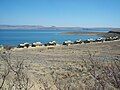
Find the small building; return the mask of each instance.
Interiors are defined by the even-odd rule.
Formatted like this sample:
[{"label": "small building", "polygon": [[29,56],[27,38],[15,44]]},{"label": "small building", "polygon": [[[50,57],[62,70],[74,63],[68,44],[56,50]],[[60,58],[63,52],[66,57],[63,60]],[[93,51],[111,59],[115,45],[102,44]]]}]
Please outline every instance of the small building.
[{"label": "small building", "polygon": [[95,41],[91,38],[89,39],[88,39],[82,42],[87,43],[93,42]]},{"label": "small building", "polygon": [[82,42],[82,40],[80,39],[75,41],[74,40],[74,44],[81,44]]},{"label": "small building", "polygon": [[120,37],[117,36],[113,37],[113,40],[118,40],[119,38]]},{"label": "small building", "polygon": [[47,46],[51,46],[52,45],[53,46],[57,44],[56,41],[51,41],[46,44],[44,45]]},{"label": "small building", "polygon": [[24,48],[26,46],[24,44],[20,44],[19,43],[18,48]]},{"label": "small building", "polygon": [[26,42],[25,44],[24,42],[25,47],[27,47],[27,49],[30,45],[30,44]]},{"label": "small building", "polygon": [[95,42],[103,42],[105,39],[101,37],[97,39],[96,38]]},{"label": "small building", "polygon": [[26,42],[27,43],[20,44],[19,43],[18,48],[26,48],[24,47],[28,48],[30,45],[30,44]]},{"label": "small building", "polygon": [[88,41],[93,42],[95,41],[91,38],[89,38]]},{"label": "small building", "polygon": [[36,43],[32,43],[32,47],[42,46],[42,43],[40,42],[34,42]]},{"label": "small building", "polygon": [[68,41],[64,41],[63,44],[64,45],[68,45],[66,46],[73,44],[73,42],[69,40]]},{"label": "small building", "polygon": [[107,41],[112,41],[114,39],[112,37],[108,37],[104,40]]}]

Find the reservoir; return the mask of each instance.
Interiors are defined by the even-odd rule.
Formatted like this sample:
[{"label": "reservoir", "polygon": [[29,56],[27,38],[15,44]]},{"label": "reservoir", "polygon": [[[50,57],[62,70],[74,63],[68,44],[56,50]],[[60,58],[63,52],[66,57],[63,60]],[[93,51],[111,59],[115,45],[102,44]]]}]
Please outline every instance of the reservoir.
[{"label": "reservoir", "polygon": [[63,42],[66,40],[69,40],[74,41],[78,39],[85,40],[89,38],[91,38],[95,39],[99,37],[100,36],[93,35],[95,36],[85,35],[71,35],[63,34],[61,33],[70,32],[80,31],[85,32],[107,32],[110,30],[106,29],[94,29],[86,30],[88,29],[84,30],[86,29],[82,30],[83,29],[79,30],[21,30],[15,29],[17,30],[0,30],[0,44],[5,45],[11,45],[15,46],[21,43],[25,43],[26,42],[30,43],[37,42],[47,43],[47,42],[55,40],[56,42],[61,44]]}]

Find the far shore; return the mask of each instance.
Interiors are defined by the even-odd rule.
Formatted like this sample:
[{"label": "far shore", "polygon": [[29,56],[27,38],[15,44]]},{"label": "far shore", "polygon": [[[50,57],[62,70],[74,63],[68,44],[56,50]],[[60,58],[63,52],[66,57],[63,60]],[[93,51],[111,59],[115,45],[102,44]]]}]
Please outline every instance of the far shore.
[{"label": "far shore", "polygon": [[105,37],[105,38],[117,36],[120,38],[120,30],[115,31],[114,29],[113,31],[105,32],[82,32],[78,31],[74,32],[65,32],[61,34],[70,35],[85,35],[96,36]]},{"label": "far shore", "polygon": [[107,32],[65,32],[61,34],[72,35],[91,35],[89,36],[100,35],[98,36],[105,34]]}]

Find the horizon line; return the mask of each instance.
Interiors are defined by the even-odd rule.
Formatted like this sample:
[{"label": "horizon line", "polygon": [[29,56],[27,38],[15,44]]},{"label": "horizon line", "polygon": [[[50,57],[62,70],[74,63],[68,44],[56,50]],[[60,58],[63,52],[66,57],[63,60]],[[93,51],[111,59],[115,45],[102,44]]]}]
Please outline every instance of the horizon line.
[{"label": "horizon line", "polygon": [[113,26],[114,27],[110,26],[61,26],[49,25],[45,25],[31,24],[19,24],[21,25],[16,24],[12,25],[8,24],[0,24],[0,26],[35,26],[48,27],[63,27],[76,28],[120,28],[120,27],[115,27]]}]

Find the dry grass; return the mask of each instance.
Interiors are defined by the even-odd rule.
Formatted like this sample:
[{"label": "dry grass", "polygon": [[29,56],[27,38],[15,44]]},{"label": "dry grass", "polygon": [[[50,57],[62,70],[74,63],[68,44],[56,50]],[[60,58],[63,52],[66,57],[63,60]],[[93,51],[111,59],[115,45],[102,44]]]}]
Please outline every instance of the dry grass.
[{"label": "dry grass", "polygon": [[[14,51],[2,51],[0,55],[1,55],[0,60],[0,89],[3,90],[119,90],[120,88],[120,62],[119,49],[119,45],[117,49],[112,47],[113,45],[109,44],[105,44],[101,46],[101,44],[90,46],[91,44],[90,45],[82,46],[78,46],[60,47],[52,49],[44,48],[46,49],[30,49]],[[111,57],[112,53],[115,53]],[[117,45],[116,42],[115,45]]]}]

